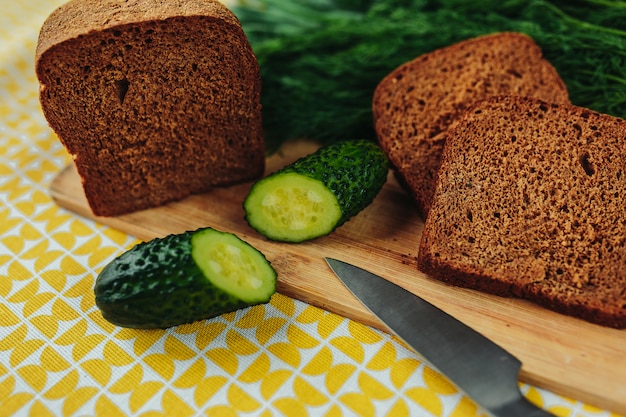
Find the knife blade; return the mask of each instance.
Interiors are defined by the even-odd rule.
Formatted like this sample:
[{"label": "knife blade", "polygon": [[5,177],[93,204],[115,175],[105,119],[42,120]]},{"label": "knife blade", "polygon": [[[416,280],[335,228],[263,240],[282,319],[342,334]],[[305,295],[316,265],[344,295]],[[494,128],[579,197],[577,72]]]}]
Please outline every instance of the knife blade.
[{"label": "knife blade", "polygon": [[403,288],[373,273],[336,259],[325,258],[331,269],[357,299],[395,334],[484,409],[494,417],[545,417],[553,415],[533,404],[524,397],[519,389],[518,378],[522,363],[514,356],[484,336],[440,309]]}]

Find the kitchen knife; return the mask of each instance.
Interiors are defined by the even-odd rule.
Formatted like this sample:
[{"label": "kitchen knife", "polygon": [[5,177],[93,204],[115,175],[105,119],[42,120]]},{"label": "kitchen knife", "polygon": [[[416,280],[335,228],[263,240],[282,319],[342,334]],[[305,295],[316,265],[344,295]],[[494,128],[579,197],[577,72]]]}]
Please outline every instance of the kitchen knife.
[{"label": "kitchen knife", "polygon": [[494,417],[544,417],[553,415],[532,404],[521,393],[518,386],[518,376],[521,366],[521,362],[505,350],[482,335],[436,307],[401,287],[387,280],[365,270],[335,259],[326,258],[327,263],[348,289],[376,316],[394,333],[425,358],[431,365],[448,378],[459,388]]}]

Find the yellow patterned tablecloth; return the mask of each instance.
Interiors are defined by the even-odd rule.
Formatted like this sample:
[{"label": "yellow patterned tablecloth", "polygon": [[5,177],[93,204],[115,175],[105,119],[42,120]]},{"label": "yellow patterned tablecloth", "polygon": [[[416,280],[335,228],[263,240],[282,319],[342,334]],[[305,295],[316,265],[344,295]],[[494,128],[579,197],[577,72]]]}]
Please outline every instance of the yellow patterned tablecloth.
[{"label": "yellow patterned tablecloth", "polygon": [[[477,407],[412,352],[384,333],[278,294],[268,305],[254,307],[205,321],[161,331],[141,331],[118,328],[103,320],[94,304],[93,286],[96,275],[111,259],[136,243],[135,238],[79,217],[56,206],[47,193],[51,180],[70,161],[67,154],[47,125],[39,109],[34,64],[34,51],[40,25],[60,0],[1,1],[0,26],[0,416],[297,416],[468,416],[483,415]],[[522,391],[532,400],[560,416],[598,417],[612,414],[522,383]]]}]

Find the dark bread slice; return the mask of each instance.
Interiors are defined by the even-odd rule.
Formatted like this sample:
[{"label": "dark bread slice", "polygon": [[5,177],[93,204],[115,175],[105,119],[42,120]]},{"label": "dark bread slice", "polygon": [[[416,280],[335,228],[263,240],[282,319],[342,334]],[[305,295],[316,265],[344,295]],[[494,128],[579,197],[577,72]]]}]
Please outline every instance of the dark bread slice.
[{"label": "dark bread slice", "polygon": [[261,176],[264,170],[265,152],[262,133],[260,95],[261,83],[258,63],[238,20],[224,5],[214,0],[169,1],[163,0],[73,0],[53,12],[41,28],[36,54],[36,71],[40,84],[40,103],[49,124],[72,156],[82,179],[87,198],[95,215],[110,216],[155,206],[215,187],[249,180]]},{"label": "dark bread slice", "polygon": [[603,325],[619,328],[626,328],[626,141],[626,120],[571,105],[550,104],[536,99],[502,96],[479,101],[470,108],[448,136],[438,176],[436,191],[421,240],[417,267],[428,275],[453,284],[499,295],[523,298],[557,311]]},{"label": "dark bread slice", "polygon": [[493,95],[503,94],[536,97],[550,102],[569,103],[568,93],[565,84],[551,64],[543,58],[541,50],[531,38],[521,33],[504,32],[474,38],[422,55],[399,67],[382,80],[377,87],[373,99],[373,114],[375,127],[379,142],[387,154],[399,179],[406,187],[416,202],[421,214],[425,217],[429,210],[447,130],[465,109],[475,101]]}]

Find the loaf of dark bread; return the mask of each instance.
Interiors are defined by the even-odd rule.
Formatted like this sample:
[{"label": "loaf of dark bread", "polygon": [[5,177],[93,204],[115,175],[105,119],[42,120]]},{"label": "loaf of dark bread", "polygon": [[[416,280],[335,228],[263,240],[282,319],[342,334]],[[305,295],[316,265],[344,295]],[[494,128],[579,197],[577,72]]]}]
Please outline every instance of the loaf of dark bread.
[{"label": "loaf of dark bread", "polygon": [[568,93],[564,83],[552,65],[543,58],[541,50],[531,38],[521,33],[504,32],[474,38],[425,54],[399,67],[382,80],[377,87],[373,99],[373,113],[376,132],[381,146],[387,154],[398,177],[414,198],[421,213],[425,218],[429,209],[447,131],[464,110],[475,101],[493,95],[505,94],[536,97],[550,102],[569,103]]},{"label": "loaf of dark bread", "polygon": [[467,110],[447,138],[431,210],[426,220],[418,255],[418,268],[428,275],[454,284],[504,296],[520,297],[563,313],[603,325],[619,328],[626,328],[626,139],[626,120],[571,105],[555,104],[528,98],[501,96],[479,101]]},{"label": "loaf of dark bread", "polygon": [[258,63],[238,20],[226,7],[216,0],[72,0],[52,13],[42,26],[36,52],[36,73],[40,83],[40,101],[43,112],[50,125],[73,158],[83,182],[85,194],[95,215],[111,216],[155,206],[215,187],[257,178],[264,172],[265,154],[262,132],[260,96],[261,83]]}]

